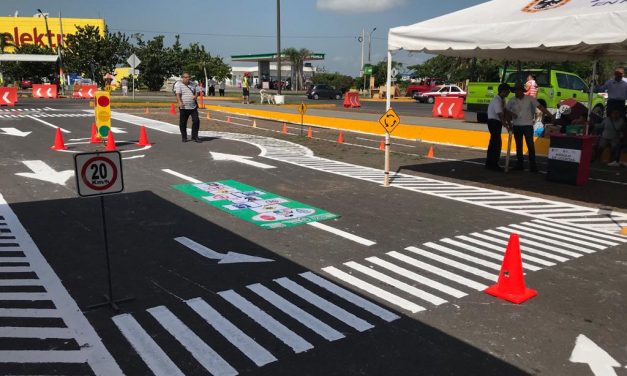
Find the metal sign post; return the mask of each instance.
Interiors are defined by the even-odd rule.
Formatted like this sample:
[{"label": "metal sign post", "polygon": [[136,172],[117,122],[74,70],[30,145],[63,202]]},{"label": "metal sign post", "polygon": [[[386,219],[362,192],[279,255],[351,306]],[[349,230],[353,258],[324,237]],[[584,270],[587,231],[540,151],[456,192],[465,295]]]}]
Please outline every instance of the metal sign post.
[{"label": "metal sign post", "polygon": [[303,136],[304,117],[305,112],[306,114],[307,109],[307,105],[302,102],[301,103],[298,107],[298,112],[300,113],[301,117],[301,123],[300,132],[300,136]]},{"label": "metal sign post", "polygon": [[133,97],[132,95],[133,101],[135,98],[135,76],[134,72],[137,67],[141,62],[141,60],[134,54],[132,54],[127,60],[131,68],[132,74],[132,83]]},{"label": "metal sign post", "polygon": [[385,143],[384,182],[384,187],[389,187],[390,163],[390,135],[396,128],[400,123],[400,118],[391,107],[379,120],[379,122],[382,126],[386,132],[385,137]]},{"label": "metal sign post", "polygon": [[100,196],[100,200],[107,273],[108,294],[104,295],[105,301],[86,307],[89,309],[94,309],[106,306],[110,306],[116,313],[120,310],[117,304],[135,299],[132,297],[128,297],[121,299],[115,300],[113,294],[113,288],[110,257],[104,200],[104,195],[122,192],[124,188],[121,159],[121,154],[117,151],[105,152],[82,153],[74,155],[77,190],[80,197],[85,197]]}]

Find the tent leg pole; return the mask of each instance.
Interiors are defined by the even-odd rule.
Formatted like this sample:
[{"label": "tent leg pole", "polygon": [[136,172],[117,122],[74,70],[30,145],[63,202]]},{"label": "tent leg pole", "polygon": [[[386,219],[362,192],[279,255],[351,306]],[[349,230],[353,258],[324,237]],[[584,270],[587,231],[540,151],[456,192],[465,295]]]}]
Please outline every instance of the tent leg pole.
[{"label": "tent leg pole", "polygon": [[593,59],[592,75],[592,79],[590,85],[588,96],[588,114],[586,126],[585,131],[585,135],[588,135],[589,131],[589,128],[592,115],[592,103],[594,91],[594,80],[596,79],[597,71],[598,60],[596,58],[594,61]]},{"label": "tent leg pole", "polygon": [[[390,135],[386,131],[385,140],[385,147],[384,178],[384,187],[389,187],[390,163]],[[388,51],[387,56],[387,70],[386,93],[386,111],[391,108],[391,81],[392,59],[392,55],[390,51]]]}]

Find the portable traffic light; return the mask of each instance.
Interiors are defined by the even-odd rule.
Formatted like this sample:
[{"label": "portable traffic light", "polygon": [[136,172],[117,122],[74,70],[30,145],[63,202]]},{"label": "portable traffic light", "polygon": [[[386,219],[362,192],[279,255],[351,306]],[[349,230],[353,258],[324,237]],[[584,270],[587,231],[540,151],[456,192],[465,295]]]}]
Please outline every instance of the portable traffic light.
[{"label": "portable traffic light", "polygon": [[110,96],[109,92],[103,91],[97,91],[95,94],[95,120],[97,128],[98,135],[102,138],[107,137],[111,129],[111,117]]}]

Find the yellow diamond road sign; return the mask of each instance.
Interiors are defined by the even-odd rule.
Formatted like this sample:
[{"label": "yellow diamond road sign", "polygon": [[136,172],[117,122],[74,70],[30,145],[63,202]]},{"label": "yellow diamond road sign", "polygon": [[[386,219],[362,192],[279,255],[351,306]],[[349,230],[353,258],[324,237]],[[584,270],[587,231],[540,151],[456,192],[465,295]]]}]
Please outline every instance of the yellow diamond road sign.
[{"label": "yellow diamond road sign", "polygon": [[303,103],[301,103],[298,107],[298,112],[302,115],[304,115],[306,113],[307,109],[307,105]]},{"label": "yellow diamond road sign", "polygon": [[396,127],[400,124],[400,119],[399,117],[391,107],[379,120],[379,122],[383,127],[387,133],[392,133]]}]

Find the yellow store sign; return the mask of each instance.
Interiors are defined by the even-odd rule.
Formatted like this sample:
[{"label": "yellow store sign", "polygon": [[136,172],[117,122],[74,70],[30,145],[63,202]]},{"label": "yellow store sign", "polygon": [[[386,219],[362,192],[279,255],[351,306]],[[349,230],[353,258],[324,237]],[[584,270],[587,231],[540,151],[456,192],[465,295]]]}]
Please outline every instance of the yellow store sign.
[{"label": "yellow store sign", "polygon": [[[36,44],[42,46],[48,46],[48,34],[47,36],[45,21],[43,17],[0,17],[0,33],[9,35],[12,43],[18,46],[26,44]],[[62,31],[64,40],[68,34],[75,34],[77,30],[76,26],[84,27],[88,25],[99,27],[100,34],[104,36],[104,32],[105,24],[104,19],[88,19],[68,18],[48,17],[48,26],[52,47],[55,48],[60,44]],[[12,52],[13,48],[9,48],[4,52]]]}]

